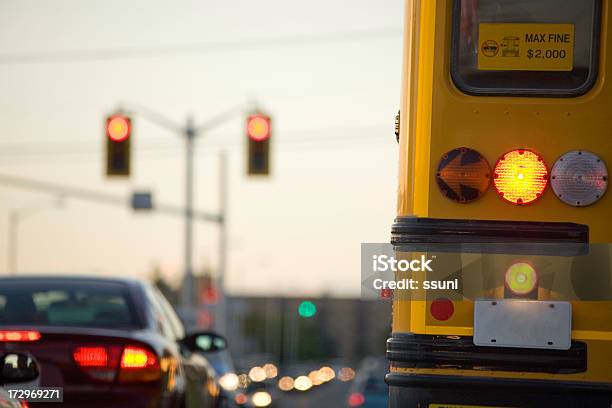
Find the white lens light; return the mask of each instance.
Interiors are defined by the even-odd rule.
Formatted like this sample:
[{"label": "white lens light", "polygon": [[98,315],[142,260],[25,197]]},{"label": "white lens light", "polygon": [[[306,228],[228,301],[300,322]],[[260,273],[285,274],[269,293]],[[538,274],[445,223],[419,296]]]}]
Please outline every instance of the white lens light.
[{"label": "white lens light", "polygon": [[605,164],[601,158],[591,152],[575,150],[567,153],[560,157],[554,165],[551,172],[551,185],[554,192],[559,199],[565,203],[572,206],[579,207],[587,206],[596,202],[603,197],[607,189],[608,181],[608,172]]}]

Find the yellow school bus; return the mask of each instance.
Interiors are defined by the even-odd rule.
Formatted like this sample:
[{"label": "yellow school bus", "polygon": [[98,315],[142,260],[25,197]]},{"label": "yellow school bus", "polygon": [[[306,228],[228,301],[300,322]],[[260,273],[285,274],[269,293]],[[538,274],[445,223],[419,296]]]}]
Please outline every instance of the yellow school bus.
[{"label": "yellow school bus", "polygon": [[[392,245],[405,257],[436,252],[440,263],[459,265],[459,276],[466,281],[477,275],[480,289],[469,295],[441,297],[394,296],[392,334],[388,341],[390,407],[450,408],[481,407],[612,407],[612,299],[610,287],[610,245],[612,241],[612,193],[608,192],[608,169],[612,164],[612,84],[607,78],[612,72],[612,32],[609,0],[406,0],[401,105],[398,127],[400,160],[397,217],[392,229]],[[574,286],[570,296],[557,286],[563,268]],[[478,272],[469,277],[466,265],[477,258]],[[468,243],[483,244],[480,249],[464,251]],[[580,286],[591,285],[586,295],[578,290]],[[451,245],[450,249],[428,247],[423,245]],[[586,254],[590,261],[575,260]],[[601,290],[591,297],[594,286]],[[493,276],[485,283],[481,276]],[[545,277],[538,268],[549,271]]]}]

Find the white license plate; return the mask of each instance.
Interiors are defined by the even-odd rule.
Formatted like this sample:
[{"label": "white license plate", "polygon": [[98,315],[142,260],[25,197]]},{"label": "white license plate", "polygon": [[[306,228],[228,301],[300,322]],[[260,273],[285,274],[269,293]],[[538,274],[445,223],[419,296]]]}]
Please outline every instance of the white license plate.
[{"label": "white license plate", "polygon": [[542,301],[511,299],[503,299],[499,300],[476,300],[474,310],[474,344],[478,346],[528,348],[568,350],[571,345],[571,324],[572,314],[571,303],[558,301]]}]

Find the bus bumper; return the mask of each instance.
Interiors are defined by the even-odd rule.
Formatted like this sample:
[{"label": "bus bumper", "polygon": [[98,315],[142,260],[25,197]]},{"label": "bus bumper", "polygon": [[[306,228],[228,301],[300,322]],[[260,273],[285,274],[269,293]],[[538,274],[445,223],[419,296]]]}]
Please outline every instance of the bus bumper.
[{"label": "bus bumper", "polygon": [[385,377],[390,391],[389,408],[468,408],[485,407],[558,408],[566,407],[570,408],[610,408],[612,403],[612,386],[608,384],[599,384],[576,382],[475,377],[396,373],[390,373]]}]

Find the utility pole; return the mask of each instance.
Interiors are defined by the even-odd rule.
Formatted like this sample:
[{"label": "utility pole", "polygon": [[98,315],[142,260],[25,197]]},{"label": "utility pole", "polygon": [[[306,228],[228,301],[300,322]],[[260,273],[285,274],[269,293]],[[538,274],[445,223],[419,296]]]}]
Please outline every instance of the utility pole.
[{"label": "utility pole", "polygon": [[219,156],[219,214],[220,216],[218,254],[218,287],[221,294],[217,320],[218,322],[217,330],[222,334],[226,334],[227,314],[227,306],[225,285],[227,254],[227,234],[228,228],[227,224],[228,220],[227,213],[228,192],[227,167],[227,155],[225,151],[222,151]]},{"label": "utility pole", "polygon": [[[241,105],[230,109],[208,120],[204,123],[196,126],[192,117],[188,117],[187,121],[184,127],[161,114],[141,105],[121,103],[121,107],[129,107],[128,111],[121,108],[117,111],[128,114],[135,113],[143,117],[153,123],[185,138],[186,143],[185,195],[184,273],[180,304],[188,326],[194,323],[193,309],[194,303],[194,283],[193,250],[194,237],[193,224],[194,215],[193,211],[194,205],[194,155],[195,139],[215,127],[238,115],[242,115],[248,110],[246,105]],[[219,286],[224,299],[224,277],[226,266],[226,231],[225,210],[226,204],[225,169],[222,173],[220,205],[222,209],[217,221],[220,227],[220,255]],[[225,321],[225,303],[221,303],[221,320],[224,329]]]},{"label": "utility pole", "polygon": [[193,207],[194,203],[193,199],[194,191],[194,141],[196,134],[194,126],[193,118],[189,117],[185,128],[186,150],[185,190],[185,230],[184,265],[185,271],[183,279],[181,302],[181,306],[186,309],[194,305],[193,272]]}]

